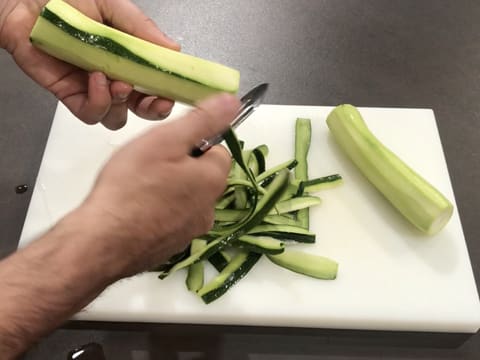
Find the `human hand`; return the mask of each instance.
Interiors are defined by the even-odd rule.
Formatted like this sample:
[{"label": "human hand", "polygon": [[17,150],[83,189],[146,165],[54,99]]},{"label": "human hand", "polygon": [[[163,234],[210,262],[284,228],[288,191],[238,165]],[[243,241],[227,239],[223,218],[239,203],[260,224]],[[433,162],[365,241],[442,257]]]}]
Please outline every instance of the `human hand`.
[{"label": "human hand", "polygon": [[239,102],[235,97],[224,94],[207,100],[199,104],[198,108],[177,120],[160,124],[152,130],[132,141],[114,155],[101,172],[91,193],[79,211],[84,219],[91,219],[89,227],[101,229],[102,234],[93,238],[101,238],[109,244],[102,244],[114,252],[123,276],[149,269],[166,261],[173,255],[183,250],[194,237],[207,233],[213,227],[215,202],[224,190],[231,163],[230,154],[221,146],[215,146],[198,158],[190,156],[190,151],[201,139],[210,137],[224,131],[239,110]]},{"label": "human hand", "polygon": [[67,215],[36,241],[0,262],[0,353],[3,359],[14,359],[40,338],[57,327],[89,303],[109,285],[119,279],[151,268],[166,261],[174,254],[184,249],[193,238],[207,232],[213,224],[215,202],[225,188],[231,163],[230,154],[221,146],[215,146],[197,159],[189,155],[193,147],[203,138],[208,138],[225,130],[238,111],[240,103],[233,96],[224,94],[206,100],[196,109],[179,119],[162,123],[124,146],[113,156],[100,173],[92,191],[83,204]]},{"label": "human hand", "polygon": [[[127,110],[130,109],[143,118],[152,120],[165,118],[170,112],[173,104],[171,100],[145,95],[133,90],[132,86],[120,81],[109,81],[102,72],[88,73],[74,66],[53,58],[32,46],[29,40],[29,36],[37,17],[47,0],[0,0],[0,46],[8,51],[22,70],[34,80],[54,94],[61,101],[80,119],[89,124],[101,123],[108,128],[114,130],[123,127],[127,120]],[[133,35],[174,50],[179,50],[179,45],[160,31],[153,22],[136,6],[128,0],[66,0],[72,5],[88,16],[98,21],[103,22]]]}]

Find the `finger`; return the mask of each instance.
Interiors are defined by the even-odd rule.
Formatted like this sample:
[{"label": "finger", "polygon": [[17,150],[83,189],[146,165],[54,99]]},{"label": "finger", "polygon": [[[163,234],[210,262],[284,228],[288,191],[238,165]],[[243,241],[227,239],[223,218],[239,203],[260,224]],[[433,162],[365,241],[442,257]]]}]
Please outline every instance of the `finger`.
[{"label": "finger", "polygon": [[84,121],[88,123],[95,123],[100,122],[109,111],[111,104],[111,98],[109,85],[109,81],[103,73],[99,72],[94,72],[89,75],[88,88],[88,97],[83,107],[79,110],[79,114]]},{"label": "finger", "polygon": [[129,97],[133,90],[133,87],[130,85],[121,81],[112,81],[110,85],[110,91],[112,98],[112,104],[120,104],[125,103],[127,102]]},{"label": "finger", "polygon": [[88,122],[79,115],[80,110],[84,105],[88,98],[89,75],[84,71],[69,64],[63,62],[34,48],[29,42],[21,42],[15,52],[15,60],[20,67],[34,80],[52,93],[69,108],[72,113],[82,120]]},{"label": "finger", "polygon": [[[74,114],[83,121],[88,124],[95,124],[103,120],[103,119],[110,109],[111,103],[111,98],[108,80],[103,73],[99,72],[88,74],[88,90],[86,94],[82,92],[70,95],[63,98],[59,97]],[[75,74],[82,74],[81,71]]]},{"label": "finger", "polygon": [[126,125],[128,114],[128,103],[127,105],[128,97],[133,89],[130,85],[120,81],[112,81],[110,85],[110,91],[112,99],[112,104],[110,109],[101,122],[105,127],[111,130],[117,130],[121,128]]},{"label": "finger", "polygon": [[100,2],[101,11],[104,19],[118,29],[151,42],[167,47],[174,50],[180,50],[180,47],[178,43],[171,39],[158,28],[152,19],[146,16],[136,5],[131,2],[126,0],[122,1],[114,0],[104,0]]},{"label": "finger", "polygon": [[221,145],[217,145],[212,147],[208,152],[204,153],[201,157],[197,158],[199,161],[208,162],[213,165],[218,169],[217,175],[222,179],[226,180],[231,168],[232,160],[230,154],[225,147]]},{"label": "finger", "polygon": [[[16,61],[20,67],[38,83],[50,91],[69,108],[72,113],[83,121],[89,124],[94,124],[100,121],[105,113],[107,112],[111,101],[108,86],[108,82],[103,74],[89,74],[78,68],[58,60],[53,57],[34,48],[30,42],[21,40],[13,52]],[[23,31],[20,26],[19,31]]]},{"label": "finger", "polygon": [[224,93],[209,98],[199,103],[197,107],[184,116],[171,124],[174,131],[181,135],[178,141],[183,143],[184,151],[189,151],[202,140],[222,133],[227,129],[239,110],[240,104],[239,100],[232,95]]},{"label": "finger", "polygon": [[152,96],[148,96],[137,92],[134,92],[129,99],[129,107],[134,113],[143,118],[149,120],[160,120],[166,118],[170,114],[174,104],[172,100]]},{"label": "finger", "polygon": [[125,126],[127,122],[128,114],[128,108],[126,103],[122,103],[120,104],[112,104],[109,112],[105,116],[101,122],[107,129],[112,130],[117,130]]}]

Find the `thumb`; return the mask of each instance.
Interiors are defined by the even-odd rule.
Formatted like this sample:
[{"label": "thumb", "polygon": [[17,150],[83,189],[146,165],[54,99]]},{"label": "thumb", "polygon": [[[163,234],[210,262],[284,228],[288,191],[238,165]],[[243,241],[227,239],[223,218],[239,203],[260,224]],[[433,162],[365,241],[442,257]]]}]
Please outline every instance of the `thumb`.
[{"label": "thumb", "polygon": [[224,132],[229,128],[230,124],[237,114],[240,107],[240,102],[235,96],[224,93],[225,94],[216,95],[205,100],[199,103],[197,107],[184,116],[172,123],[175,133],[181,134],[179,141],[182,145],[182,150],[191,151],[194,146],[198,145],[201,140],[213,137]]}]

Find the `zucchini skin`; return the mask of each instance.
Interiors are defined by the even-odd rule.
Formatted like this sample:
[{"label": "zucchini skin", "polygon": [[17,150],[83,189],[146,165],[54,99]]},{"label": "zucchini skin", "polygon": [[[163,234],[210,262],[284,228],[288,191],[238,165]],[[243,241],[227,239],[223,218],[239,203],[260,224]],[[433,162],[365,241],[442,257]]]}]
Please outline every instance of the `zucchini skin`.
[{"label": "zucchini skin", "polygon": [[303,181],[298,182],[298,188],[296,196],[303,196],[304,193],[316,192],[322,190],[337,186],[342,183],[343,179],[339,174],[334,174],[319,178]]},{"label": "zucchini skin", "polygon": [[[42,17],[71,36],[89,45],[99,48],[137,63],[157,69],[161,70],[159,67],[137,55],[112,39],[102,36],[89,33],[73,27],[47,8],[44,7],[40,15]],[[178,76],[180,75],[174,74]]]},{"label": "zucchini skin", "polygon": [[429,235],[437,234],[447,223],[453,214],[453,205],[448,199],[412,169],[377,139],[374,134],[370,131],[358,110],[352,105],[344,104],[336,107],[327,117],[327,124],[336,141],[346,154],[366,177],[391,203],[396,209],[418,229]]},{"label": "zucchini skin", "polygon": [[208,258],[208,260],[215,268],[218,272],[221,272],[228,265],[229,261],[222,252],[223,251],[219,251],[217,252],[216,252]]},{"label": "zucchini skin", "polygon": [[266,236],[281,240],[289,240],[302,243],[315,243],[316,238],[316,234],[309,231],[301,226],[277,225],[266,225],[260,225],[253,228],[248,233],[257,236]]},{"label": "zucchini skin", "polygon": [[219,275],[208,284],[198,291],[198,294],[207,305],[220,297],[247,274],[258,261],[262,255],[254,252],[250,252],[247,254],[240,254],[231,261],[230,264],[225,267]]}]

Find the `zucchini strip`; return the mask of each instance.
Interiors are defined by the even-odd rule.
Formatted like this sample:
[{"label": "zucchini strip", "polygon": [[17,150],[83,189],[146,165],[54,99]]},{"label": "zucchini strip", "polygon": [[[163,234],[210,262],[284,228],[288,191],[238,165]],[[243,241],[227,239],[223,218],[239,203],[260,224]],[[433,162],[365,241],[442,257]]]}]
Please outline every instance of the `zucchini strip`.
[{"label": "zucchini strip", "polygon": [[232,191],[232,193],[225,195],[217,202],[215,208],[218,209],[225,209],[233,202],[235,195]]},{"label": "zucchini strip", "polygon": [[278,255],[266,255],[273,263],[290,270],[298,273],[316,278],[328,280],[332,280],[336,278],[338,269],[338,263],[326,257],[320,256],[299,251],[291,250],[289,249]]},{"label": "zucchini strip", "polygon": [[258,146],[252,150],[252,154],[253,156],[256,160],[257,171],[255,175],[257,176],[261,173],[263,173],[266,169],[266,163],[265,159],[269,152],[268,146],[264,145],[260,145]]},{"label": "zucchini strip", "polygon": [[[317,197],[309,196],[304,196],[302,197],[292,198],[292,199],[281,201],[276,204],[274,209],[269,212],[269,215],[276,215],[283,214],[296,211],[302,209],[317,205],[321,203],[321,199]],[[248,211],[249,210],[233,209],[215,209],[215,220],[220,221],[231,222],[238,221],[245,217]]]},{"label": "zucchini strip", "polygon": [[284,169],[292,170],[297,164],[297,160],[293,159],[280,164],[267,170],[255,178],[257,184],[258,183],[259,184],[266,181],[280,171]]},{"label": "zucchini strip", "polygon": [[257,236],[261,235],[265,236],[269,236],[276,239],[285,240],[290,240],[303,243],[315,243],[316,234],[315,234],[300,226],[280,225],[258,225],[251,229],[248,234]]},{"label": "zucchini strip", "polygon": [[[228,188],[227,188],[226,192],[230,192],[230,188],[233,188],[234,193],[239,187],[243,187],[251,190],[258,191],[261,195],[265,194],[265,189],[254,185],[248,180],[246,179],[234,178],[232,178],[227,180],[227,184]],[[246,207],[246,202],[241,204],[237,204],[236,207],[241,209]],[[241,189],[244,190],[245,192],[245,189]]]},{"label": "zucchini strip", "polygon": [[285,244],[278,240],[270,237],[264,236],[259,236],[243,235],[236,240],[232,245],[236,246],[236,247],[251,251],[258,253],[269,254],[279,254],[283,252],[285,248]]},{"label": "zucchini strip", "polygon": [[228,264],[231,260],[229,256],[225,253],[222,251],[218,251],[211,255],[208,259],[208,260],[215,268],[218,272],[221,272]]},{"label": "zucchini strip", "polygon": [[[321,203],[321,199],[317,197],[311,196],[302,196],[286,200],[280,201],[270,213],[271,214],[282,214],[296,211],[309,208],[309,207],[317,205]],[[301,226],[305,227],[303,222],[301,222]]]},{"label": "zucchini strip", "polygon": [[234,222],[238,221],[242,219],[247,215],[248,211],[249,210],[231,209],[215,209],[215,221],[228,222]]},{"label": "zucchini strip", "polygon": [[[247,186],[254,186],[256,189],[256,185],[251,182],[247,179],[248,175],[237,161],[233,166],[232,173],[233,180],[239,183],[246,181],[242,186],[234,186],[234,195],[235,193],[234,204],[235,208],[247,208],[248,195],[245,187],[245,183],[247,183]],[[242,160],[246,163],[248,168],[251,175],[254,176],[254,172],[248,166],[250,156],[252,152],[249,150],[247,151],[242,151]]]},{"label": "zucchini strip", "polygon": [[[259,188],[255,181],[255,178],[250,170],[247,165],[246,159],[245,159],[241,144],[236,136],[235,132],[231,128],[224,134],[224,138],[231,153],[236,163],[242,168],[245,173],[247,178],[255,188],[257,190],[253,194],[251,207],[248,216],[246,216],[244,220],[240,222],[237,226],[241,226],[241,224],[247,222],[254,212],[257,205]],[[236,198],[233,200],[236,201]]]},{"label": "zucchini strip", "polygon": [[343,183],[342,177],[338,174],[330,175],[314,179],[302,181],[294,181],[294,183],[298,188],[296,196],[303,196],[304,193],[318,192],[319,191],[335,187]]},{"label": "zucchini strip", "polygon": [[[203,286],[204,280],[204,263],[200,261],[196,263],[189,266],[186,281],[186,285],[188,290],[196,292]],[[202,250],[206,245],[208,241],[201,239],[194,239],[191,244],[190,249],[191,254]]]},{"label": "zucchini strip", "polygon": [[249,253],[241,252],[233,258],[231,262],[217,276],[198,291],[198,294],[206,304],[207,304],[217,299],[221,296],[248,273],[261,257],[261,254],[250,252]]},{"label": "zucchini strip", "polygon": [[264,225],[265,224],[278,225],[283,225],[300,226],[300,225],[296,219],[283,215],[267,215],[263,220]]},{"label": "zucchini strip", "polygon": [[[295,158],[298,163],[294,170],[295,180],[304,181],[308,180],[308,165],[307,158],[311,140],[311,123],[310,119],[301,118],[297,118],[295,126]],[[301,208],[297,214],[297,220],[300,222],[301,226],[307,229],[309,228],[309,208]]]}]

